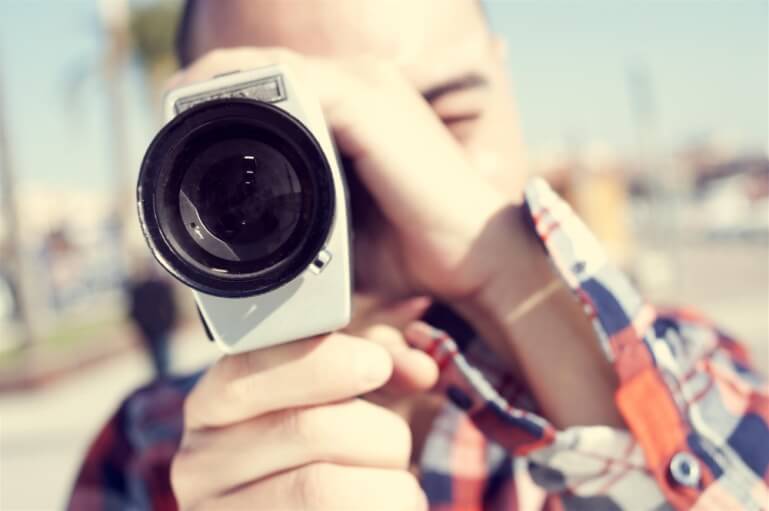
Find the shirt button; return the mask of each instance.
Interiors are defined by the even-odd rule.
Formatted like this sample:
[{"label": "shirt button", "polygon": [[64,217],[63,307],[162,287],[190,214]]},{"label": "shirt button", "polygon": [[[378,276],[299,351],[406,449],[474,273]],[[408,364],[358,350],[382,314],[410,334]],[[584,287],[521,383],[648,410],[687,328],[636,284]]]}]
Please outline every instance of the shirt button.
[{"label": "shirt button", "polygon": [[691,454],[687,452],[679,452],[673,456],[670,462],[669,467],[670,474],[673,480],[680,485],[694,488],[698,487],[700,480],[700,466],[698,460]]}]

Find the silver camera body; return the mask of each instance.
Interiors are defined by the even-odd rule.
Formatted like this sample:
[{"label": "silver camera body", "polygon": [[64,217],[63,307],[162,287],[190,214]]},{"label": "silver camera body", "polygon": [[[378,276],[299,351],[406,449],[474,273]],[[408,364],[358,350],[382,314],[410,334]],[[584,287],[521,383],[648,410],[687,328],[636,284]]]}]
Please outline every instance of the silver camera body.
[{"label": "silver camera body", "polygon": [[140,222],[151,250],[162,266],[190,288],[212,340],[226,353],[244,352],[332,331],[349,323],[351,304],[351,255],[348,201],[343,173],[318,101],[307,91],[303,91],[286,67],[274,66],[230,73],[170,91],[163,102],[166,124],[149,147],[142,164],[137,193]]}]

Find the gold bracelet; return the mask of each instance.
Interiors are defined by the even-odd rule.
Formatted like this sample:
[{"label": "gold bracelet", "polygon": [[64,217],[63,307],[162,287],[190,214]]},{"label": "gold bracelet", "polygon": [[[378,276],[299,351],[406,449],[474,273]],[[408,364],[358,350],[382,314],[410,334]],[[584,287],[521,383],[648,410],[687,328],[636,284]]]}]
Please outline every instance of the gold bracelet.
[{"label": "gold bracelet", "polygon": [[534,309],[543,303],[558,290],[563,286],[563,282],[560,277],[553,280],[546,286],[540,289],[527,298],[514,309],[508,318],[508,324],[513,324],[529,313]]}]

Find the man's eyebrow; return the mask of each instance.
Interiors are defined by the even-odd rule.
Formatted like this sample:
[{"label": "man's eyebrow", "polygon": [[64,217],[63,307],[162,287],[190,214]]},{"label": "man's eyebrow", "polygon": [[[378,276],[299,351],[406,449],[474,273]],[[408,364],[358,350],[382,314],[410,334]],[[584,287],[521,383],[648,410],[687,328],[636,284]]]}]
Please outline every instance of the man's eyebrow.
[{"label": "man's eyebrow", "polygon": [[479,73],[471,72],[432,87],[422,92],[422,95],[427,102],[432,103],[441,97],[451,93],[463,90],[475,88],[486,87],[489,83],[488,79]]}]

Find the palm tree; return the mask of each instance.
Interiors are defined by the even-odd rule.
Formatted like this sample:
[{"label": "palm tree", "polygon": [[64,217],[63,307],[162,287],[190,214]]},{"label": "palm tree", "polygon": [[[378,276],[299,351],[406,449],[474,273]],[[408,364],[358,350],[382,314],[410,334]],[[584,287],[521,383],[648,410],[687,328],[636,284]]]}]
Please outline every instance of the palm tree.
[{"label": "palm tree", "polygon": [[6,121],[3,108],[3,100],[2,65],[0,65],[0,208],[0,214],[5,224],[5,239],[0,240],[1,257],[0,262],[7,273],[13,290],[18,324],[18,333],[22,348],[28,348],[33,345],[34,333],[28,312],[28,305],[24,262],[19,233],[19,226],[15,188],[15,178],[12,167],[12,161],[6,127]]},{"label": "palm tree", "polygon": [[177,0],[156,0],[155,2],[140,4],[134,7],[131,12],[131,19],[129,27],[134,50],[143,68],[148,90],[155,105],[159,104],[159,99],[163,84],[167,78],[177,67],[174,51],[174,37],[179,16],[181,3]]},{"label": "palm tree", "polygon": [[122,254],[130,254],[130,240],[126,228],[135,214],[133,194],[127,192],[133,189],[133,183],[129,182],[133,173],[127,166],[129,161],[127,144],[128,136],[125,119],[123,85],[125,71],[135,57],[142,67],[148,92],[154,104],[158,104],[163,81],[176,68],[173,52],[173,38],[180,9],[178,1],[162,0],[130,6],[128,0],[101,0],[101,15],[108,39],[108,44],[102,64],[107,91],[112,143],[112,161],[115,166],[115,208],[120,250]]},{"label": "palm tree", "polygon": [[173,54],[173,38],[180,9],[180,2],[170,0],[159,0],[131,5],[128,0],[99,0],[99,10],[102,26],[106,35],[107,45],[102,57],[100,68],[107,91],[111,147],[111,160],[114,176],[114,195],[116,228],[120,253],[127,254],[131,252],[130,247],[131,241],[126,229],[135,213],[131,190],[133,186],[131,179],[133,172],[128,166],[129,160],[128,133],[126,121],[123,84],[127,67],[137,58],[143,70],[148,91],[154,103],[158,101],[163,81],[175,68],[175,60]]},{"label": "palm tree", "polygon": [[131,52],[130,33],[128,29],[129,15],[129,7],[128,0],[99,0],[99,12],[103,27],[107,37],[107,46],[102,58],[101,69],[106,87],[108,124],[111,128],[110,139],[111,164],[114,172],[114,196],[116,229],[120,254],[127,254],[128,244],[125,230],[126,220],[131,211],[128,195],[130,170],[128,166],[129,159],[128,138],[124,105],[123,74]]},{"label": "palm tree", "polygon": [[129,139],[130,135],[127,125],[124,86],[127,68],[138,63],[142,69],[148,93],[155,103],[159,98],[163,80],[175,69],[175,60],[173,56],[173,37],[180,8],[179,0],[157,0],[134,3],[129,0],[98,0],[99,30],[104,36],[105,44],[96,66],[91,64],[74,66],[69,81],[69,91],[76,97],[82,90],[84,82],[94,76],[98,76],[104,85],[107,101],[106,112],[110,129],[108,136],[113,194],[113,226],[119,258],[132,253],[131,246],[136,239],[128,229],[135,217],[133,171],[129,166],[131,159]]}]

